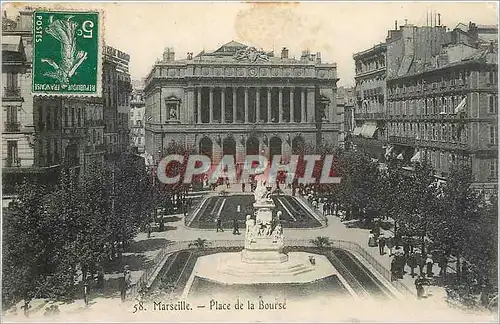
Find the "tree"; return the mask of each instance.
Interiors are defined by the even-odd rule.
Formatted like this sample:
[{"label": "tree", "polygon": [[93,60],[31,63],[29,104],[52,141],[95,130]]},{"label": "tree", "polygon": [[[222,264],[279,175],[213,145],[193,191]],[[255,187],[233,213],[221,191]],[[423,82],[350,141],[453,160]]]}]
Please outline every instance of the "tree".
[{"label": "tree", "polygon": [[205,239],[197,238],[196,240],[188,244],[188,247],[194,247],[200,249],[205,249],[208,245],[208,241]]},{"label": "tree", "polygon": [[425,158],[423,161],[415,164],[415,170],[409,180],[407,199],[405,202],[406,212],[403,214],[407,216],[406,223],[412,235],[420,237],[422,254],[425,254],[425,240],[427,236],[429,218],[436,214],[439,208],[437,201],[437,181],[433,175],[434,171],[430,163]]},{"label": "tree", "polygon": [[498,287],[498,209],[498,204],[497,195],[493,195],[488,201],[482,201],[480,208],[480,217],[471,221],[469,226],[470,230],[468,237],[469,241],[464,252],[464,258],[474,265],[477,276],[480,280],[486,279],[487,288]]},{"label": "tree", "polygon": [[374,216],[379,212],[379,203],[376,192],[379,185],[380,173],[377,163],[371,160],[369,156],[363,153],[354,151],[338,153],[339,157],[339,175],[342,179],[339,188],[339,197],[347,206],[348,219],[352,217],[363,220],[367,224],[371,223]]},{"label": "tree", "polygon": [[[399,225],[403,218],[402,215],[405,204],[407,200],[407,194],[406,178],[399,162],[399,160],[392,158],[387,161],[387,170],[381,172],[381,176],[379,184],[378,197],[380,204],[380,212],[381,214],[394,220],[394,232],[397,238],[401,232]],[[398,244],[400,240],[396,240],[396,244]]]},{"label": "tree", "polygon": [[442,189],[442,196],[440,200],[441,209],[429,223],[430,233],[435,244],[444,250],[454,254],[457,258],[457,273],[460,278],[461,263],[460,259],[466,252],[470,245],[471,224],[480,221],[480,197],[478,192],[474,190],[471,186],[473,180],[471,169],[467,167],[460,167],[455,165],[450,169],[450,174]]},{"label": "tree", "polygon": [[332,243],[328,237],[323,236],[319,236],[314,239],[311,239],[310,242],[312,244],[316,247],[320,249],[325,249],[331,247]]},{"label": "tree", "polygon": [[11,204],[4,216],[3,223],[3,244],[4,249],[3,256],[3,301],[8,305],[16,302],[20,299],[24,299],[26,311],[32,299],[43,297],[47,298],[65,296],[72,290],[76,268],[75,263],[68,252],[71,248],[71,244],[66,240],[65,215],[59,215],[51,213],[50,200],[50,192],[42,184],[25,182],[19,187],[18,196]]}]

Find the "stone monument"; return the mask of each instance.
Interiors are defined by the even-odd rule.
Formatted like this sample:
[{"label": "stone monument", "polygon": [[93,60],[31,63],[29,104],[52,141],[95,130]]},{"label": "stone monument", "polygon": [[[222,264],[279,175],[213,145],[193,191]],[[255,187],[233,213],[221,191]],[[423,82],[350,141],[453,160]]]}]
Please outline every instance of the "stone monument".
[{"label": "stone monument", "polygon": [[255,199],[254,208],[255,220],[249,215],[247,215],[245,236],[245,247],[242,252],[242,262],[249,263],[262,263],[285,262],[288,260],[288,256],[283,252],[284,244],[282,226],[279,219],[281,212],[274,213],[276,207],[271,197],[271,187],[265,187],[262,182],[258,182],[257,186],[254,192]]},{"label": "stone monument", "polygon": [[[280,222],[281,210],[275,213],[276,207],[271,196],[271,187],[266,187],[263,182],[258,182],[254,192],[255,197],[254,208],[254,215],[247,215],[246,222],[244,249],[240,252],[223,252],[199,257],[193,271],[192,277],[199,277],[225,284],[243,284],[252,285],[258,283],[306,283],[336,274],[336,270],[325,256],[303,252],[294,252],[284,253],[284,235],[282,226]],[[183,293],[187,295],[190,289],[188,284]],[[311,262],[312,257],[316,262]]]}]

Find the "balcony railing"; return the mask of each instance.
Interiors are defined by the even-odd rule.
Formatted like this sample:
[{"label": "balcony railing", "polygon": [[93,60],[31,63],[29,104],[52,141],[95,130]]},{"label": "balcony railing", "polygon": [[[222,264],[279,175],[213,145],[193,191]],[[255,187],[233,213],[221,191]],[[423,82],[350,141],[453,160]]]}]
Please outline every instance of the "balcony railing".
[{"label": "balcony railing", "polygon": [[379,119],[385,119],[385,114],[383,113],[355,113],[354,117],[356,118],[354,119],[360,120]]},{"label": "balcony railing", "polygon": [[415,144],[415,139],[413,138],[397,136],[389,136],[389,142],[395,144],[405,145],[410,146],[414,146]]},{"label": "balcony railing", "polygon": [[5,122],[5,132],[19,132],[20,130],[20,126],[21,126],[19,122]]},{"label": "balcony railing", "polygon": [[94,127],[105,126],[105,124],[104,120],[87,120],[86,123],[86,125],[90,127]]},{"label": "balcony railing", "polygon": [[5,159],[6,163],[5,166],[8,167],[20,167],[21,165],[21,160],[20,158],[16,158],[8,157]]},{"label": "balcony railing", "polygon": [[21,91],[19,87],[4,87],[4,92],[3,97],[6,98],[20,98],[21,96]]}]

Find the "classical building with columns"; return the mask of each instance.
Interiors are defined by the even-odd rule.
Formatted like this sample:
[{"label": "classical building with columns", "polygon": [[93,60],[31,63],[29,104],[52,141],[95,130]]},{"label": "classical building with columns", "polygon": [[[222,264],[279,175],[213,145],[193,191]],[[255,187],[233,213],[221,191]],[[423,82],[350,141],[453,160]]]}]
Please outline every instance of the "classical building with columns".
[{"label": "classical building with columns", "polygon": [[282,155],[285,161],[294,152],[305,146],[314,149],[321,144],[339,145],[339,134],[343,120],[337,116],[336,91],[337,76],[336,65],[322,63],[320,53],[303,52],[300,59],[289,58],[288,49],[283,48],[279,56],[232,41],[211,52],[203,51],[195,56],[190,52],[185,59],[175,60],[174,50],[170,48],[165,49],[163,60],[156,62],[146,79],[145,88],[146,152],[158,159],[171,146],[182,146],[186,149],[210,156],[213,163],[217,163],[223,155],[233,155],[240,164],[247,154],[259,154],[267,156]]}]

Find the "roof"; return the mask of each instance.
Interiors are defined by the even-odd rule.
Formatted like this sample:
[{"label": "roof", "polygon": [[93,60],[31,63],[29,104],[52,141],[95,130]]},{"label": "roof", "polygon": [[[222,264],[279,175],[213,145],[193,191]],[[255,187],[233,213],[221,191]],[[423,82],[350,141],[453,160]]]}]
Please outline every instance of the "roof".
[{"label": "roof", "polygon": [[409,77],[436,70],[439,70],[454,66],[470,63],[498,64],[498,60],[497,53],[490,53],[490,49],[478,49],[465,44],[458,44],[454,46],[445,47],[446,52],[440,56],[445,58],[444,62],[434,56],[434,57],[430,66],[424,67],[423,62],[419,60],[414,60],[412,65],[408,73],[391,78],[390,80],[394,80]]},{"label": "roof", "polygon": [[476,25],[478,29],[498,29],[498,25]]}]

